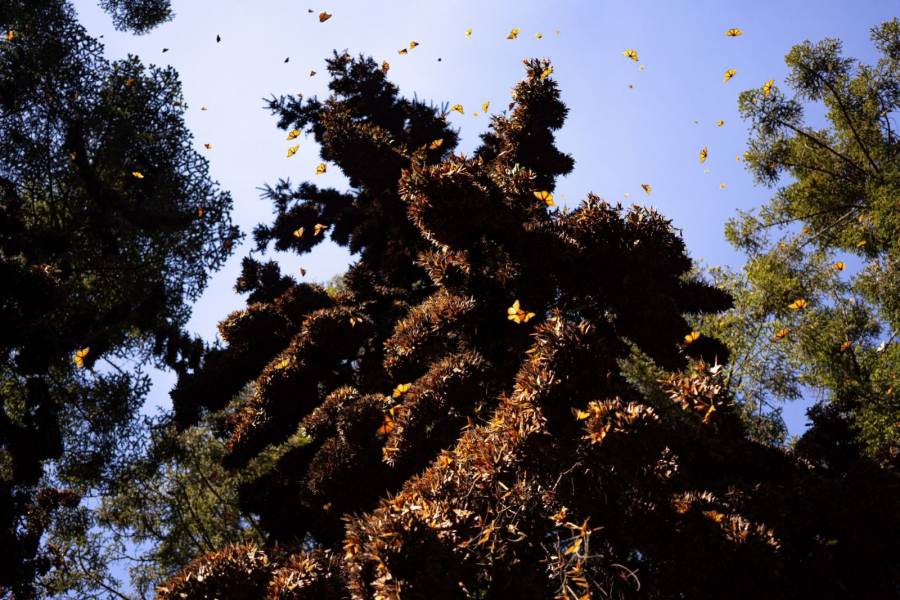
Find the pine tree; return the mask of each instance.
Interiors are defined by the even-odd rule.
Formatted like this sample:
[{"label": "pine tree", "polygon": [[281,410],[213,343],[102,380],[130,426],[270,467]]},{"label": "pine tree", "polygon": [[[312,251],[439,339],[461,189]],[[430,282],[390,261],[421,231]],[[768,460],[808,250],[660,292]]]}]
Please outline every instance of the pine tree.
[{"label": "pine tree", "polygon": [[[459,138],[436,108],[401,98],[374,60],[336,54],[329,62],[331,97],[325,100],[272,99],[281,128],[308,129],[321,145],[322,159],[339,167],[351,181],[348,193],[284,181],[266,191],[276,208],[275,223],[255,230],[258,247],[307,252],[328,235],[360,256],[344,276],[344,289],[332,291],[292,281],[272,264],[248,259],[237,289],[250,293],[248,306],[219,324],[226,346],[180,380],[172,395],[179,423],[186,428],[204,414],[224,411],[227,469],[243,470],[293,435],[304,438],[241,490],[241,501],[270,536],[267,547],[233,545],[198,558],[159,589],[159,598],[588,598],[592,597],[703,598],[886,596],[897,592],[898,478],[863,461],[838,477],[789,453],[750,440],[724,383],[725,347],[710,336],[692,336],[685,316],[723,311],[732,304],[727,294],[691,276],[692,263],[670,222],[650,208],[616,206],[590,195],[573,210],[551,209],[555,178],[572,170],[573,160],[553,144],[567,112],[546,60],[526,61],[526,77],[514,87],[511,111],[495,116],[472,157],[453,154]],[[623,364],[638,350],[667,372],[663,396],[643,394],[627,381]],[[232,408],[229,401],[248,383],[254,392]]]},{"label": "pine tree", "polygon": [[[727,225],[727,237],[749,259],[740,276],[723,275],[722,281],[736,293],[737,313],[707,322],[705,331],[721,333],[736,353],[732,382],[754,406],[803,396],[804,386],[821,400],[809,411],[814,430],[800,442],[810,459],[840,465],[845,454],[865,454],[896,470],[900,463],[900,346],[896,341],[900,325],[900,223],[897,199],[900,189],[900,142],[894,121],[900,100],[900,21],[894,19],[872,29],[872,39],[882,58],[870,66],[842,56],[841,41],[834,39],[797,44],[785,58],[789,71],[787,90],[771,83],[742,93],[739,107],[752,128],[745,161],[758,183],[778,188],[773,198],[760,209],[741,214]],[[804,112],[813,102],[825,105],[826,126],[816,130],[805,122]],[[826,436],[842,435],[843,445],[819,444],[818,428]]]},{"label": "pine tree", "polygon": [[175,70],[143,66],[135,56],[112,63],[103,58],[101,45],[78,24],[71,6],[61,0],[16,0],[0,5],[0,190],[0,461],[0,593],[26,599],[36,593],[33,583],[52,568],[65,566],[65,558],[49,540],[55,527],[67,528],[77,538],[84,509],[79,503],[83,493],[101,491],[112,482],[142,433],[137,416],[149,382],[138,365],[153,364],[181,369],[198,361],[204,346],[183,333],[192,302],[203,290],[209,273],[222,265],[239,233],[230,223],[231,198],[209,178],[207,162],[194,151],[183,118],[183,98]]}]

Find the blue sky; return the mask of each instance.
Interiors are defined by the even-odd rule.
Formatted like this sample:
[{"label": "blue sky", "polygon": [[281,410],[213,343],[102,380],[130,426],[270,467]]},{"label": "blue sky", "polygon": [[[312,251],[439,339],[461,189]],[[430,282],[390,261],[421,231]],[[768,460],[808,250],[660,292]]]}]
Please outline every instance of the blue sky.
[{"label": "blue sky", "polygon": [[[876,56],[869,40],[869,28],[900,13],[896,0],[836,1],[577,1],[328,1],[318,5],[279,0],[173,0],[175,19],[142,37],[116,31],[94,0],[73,0],[81,21],[95,38],[102,35],[110,59],[137,53],[145,63],[174,66],[180,73],[188,106],[186,118],[199,152],[208,157],[212,176],[234,195],[234,221],[248,234],[257,223],[271,221],[271,207],[259,197],[258,186],[289,177],[295,182],[310,178],[319,159],[315,142],[302,138],[299,152],[288,160],[286,137],[263,107],[263,98],[276,94],[328,95],[323,59],[335,48],[391,62],[390,77],[406,96],[464,105],[466,114],[449,117],[462,133],[461,151],[471,152],[488,123],[479,106],[490,99],[492,112],[505,108],[511,87],[523,76],[522,58],[549,57],[571,114],[558,136],[558,147],[576,158],[575,170],[559,182],[556,194],[559,203],[574,205],[590,191],[612,202],[652,204],[681,229],[692,256],[706,264],[740,266],[741,259],[723,239],[724,222],[738,211],[763,204],[773,192],[757,186],[735,157],[744,151],[748,131],[737,115],[737,95],[772,78],[781,86],[786,73],[783,56],[796,42],[832,37],[843,39],[845,54],[870,63]],[[189,329],[209,339],[214,338],[216,323],[245,302],[231,290],[250,242],[237,250],[195,306]],[[310,255],[273,254],[289,273],[306,268],[306,280],[323,281],[344,270],[352,257],[334,244],[322,244]],[[150,399],[153,406],[167,406],[172,375],[158,372]],[[792,433],[803,430],[803,403],[785,406],[785,416]],[[342,189],[346,182],[336,169],[316,179]],[[644,71],[621,53],[630,47],[638,52]],[[396,52],[413,39],[421,44],[403,57]],[[710,150],[706,164],[700,165],[697,154],[704,145]],[[731,39],[723,33],[736,26],[745,34]],[[514,26],[522,30],[517,40],[505,39]],[[334,16],[321,24],[316,15],[325,10]],[[725,70],[736,69],[735,78],[723,84]],[[649,197],[640,189],[643,182],[653,186]]]}]

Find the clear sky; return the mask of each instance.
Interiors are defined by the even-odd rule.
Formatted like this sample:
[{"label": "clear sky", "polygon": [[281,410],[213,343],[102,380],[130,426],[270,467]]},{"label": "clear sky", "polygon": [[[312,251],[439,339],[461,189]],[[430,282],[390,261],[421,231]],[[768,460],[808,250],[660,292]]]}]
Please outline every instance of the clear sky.
[{"label": "clear sky", "polygon": [[[179,71],[188,105],[186,118],[199,152],[208,157],[212,176],[234,195],[234,220],[248,235],[255,224],[272,220],[271,206],[259,198],[258,186],[288,177],[295,182],[310,178],[319,159],[315,142],[302,139],[299,152],[288,160],[286,137],[263,107],[263,98],[276,94],[328,95],[323,59],[336,49],[390,61],[390,77],[408,97],[463,104],[466,114],[449,117],[462,133],[461,151],[471,152],[488,122],[479,105],[490,99],[492,113],[507,107],[511,87],[523,76],[522,58],[550,57],[570,115],[558,138],[558,147],[576,158],[575,170],[559,182],[556,194],[559,203],[574,205],[590,191],[612,202],[652,204],[681,229],[692,256],[707,265],[741,266],[741,259],[723,239],[724,222],[738,210],[761,205],[773,192],[757,186],[735,157],[744,151],[748,131],[737,115],[737,95],[772,78],[781,86],[786,73],[783,57],[796,42],[833,37],[843,40],[846,55],[871,63],[876,55],[869,40],[869,28],[900,13],[898,0],[747,0],[741,1],[475,0],[344,0],[313,4],[282,0],[173,0],[175,19],[140,37],[116,31],[94,0],[73,0],[81,21],[95,38],[102,35],[110,59],[137,53],[145,63],[172,65]],[[195,307],[189,329],[213,340],[217,321],[245,303],[232,289],[241,259],[251,248],[248,240],[217,275]],[[329,242],[308,255],[274,254],[286,272],[296,273],[301,264],[307,271],[306,280],[323,281],[344,270],[352,257]],[[167,406],[172,375],[158,373],[151,396],[152,405]],[[785,406],[785,417],[793,434],[804,428],[803,403]],[[316,181],[344,189],[346,182],[335,168]],[[630,47],[636,50],[644,69],[622,55]],[[705,145],[710,150],[706,164],[700,165],[697,152]],[[421,44],[403,57],[397,52],[413,40]],[[736,26],[745,34],[732,39],[723,33]],[[514,26],[522,30],[517,40],[505,39]],[[317,14],[327,10],[334,17],[320,24]],[[737,69],[733,80],[723,83],[726,69]],[[653,186],[649,197],[640,189],[643,182]]]}]

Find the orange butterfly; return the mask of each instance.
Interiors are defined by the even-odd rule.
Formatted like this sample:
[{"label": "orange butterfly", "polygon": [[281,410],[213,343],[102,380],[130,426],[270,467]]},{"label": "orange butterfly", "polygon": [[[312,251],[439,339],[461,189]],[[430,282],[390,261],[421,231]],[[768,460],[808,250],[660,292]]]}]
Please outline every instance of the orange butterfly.
[{"label": "orange butterfly", "polygon": [[506,39],[510,40],[514,40],[518,37],[520,33],[520,29],[516,27],[517,28],[513,28],[509,34]]},{"label": "orange butterfly", "polygon": [[699,159],[701,163],[705,162],[708,156],[708,150],[705,146],[700,150],[699,155]]},{"label": "orange butterfly", "polygon": [[321,12],[318,17],[320,22],[324,22],[330,19],[333,15],[329,13],[325,12]]},{"label": "orange butterfly", "polygon": [[798,298],[789,305],[789,308],[793,310],[801,310],[807,307],[808,303],[806,299]]},{"label": "orange butterfly", "polygon": [[727,82],[731,79],[736,75],[736,70],[734,69],[729,69],[725,72],[724,77],[722,81]]},{"label": "orange butterfly", "polygon": [[327,166],[325,163],[321,163],[316,167],[315,171],[316,175],[320,175],[325,173],[327,170]]},{"label": "orange butterfly", "polygon": [[638,54],[635,49],[628,49],[623,52],[624,56],[636,62],[638,62],[639,61]]},{"label": "orange butterfly", "polygon": [[736,37],[740,36],[744,33],[741,29],[737,28],[731,28],[731,29],[726,30],[725,35],[729,37]]},{"label": "orange butterfly", "polygon": [[524,311],[520,306],[520,304],[518,299],[514,301],[512,306],[508,308],[508,319],[520,324],[528,321],[535,316],[535,313]]},{"label": "orange butterfly", "polygon": [[646,194],[650,195],[652,190],[650,184],[646,184],[641,184],[641,188],[645,191]]},{"label": "orange butterfly", "polygon": [[84,347],[76,351],[73,358],[74,363],[80,368],[84,368],[85,364],[85,359],[90,352],[90,347]]},{"label": "orange butterfly", "polygon": [[405,394],[410,389],[411,385],[409,382],[404,384],[398,384],[394,389],[392,393],[392,398],[398,398]]},{"label": "orange butterfly", "polygon": [[702,336],[698,331],[693,331],[683,337],[686,345],[690,345]]},{"label": "orange butterfly", "polygon": [[533,194],[537,199],[543,202],[548,206],[555,206],[554,198],[552,193],[548,191],[534,191]]}]

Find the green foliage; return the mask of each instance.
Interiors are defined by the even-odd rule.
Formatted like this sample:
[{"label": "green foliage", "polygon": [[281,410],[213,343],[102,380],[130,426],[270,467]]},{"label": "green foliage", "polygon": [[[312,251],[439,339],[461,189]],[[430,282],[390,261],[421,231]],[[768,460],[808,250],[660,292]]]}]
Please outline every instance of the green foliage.
[{"label": "green foliage", "polygon": [[[844,420],[865,453],[895,467],[900,459],[900,349],[896,340],[900,319],[900,212],[896,209],[900,186],[900,149],[895,120],[900,101],[900,23],[896,18],[872,29],[872,39],[882,55],[876,65],[865,65],[842,56],[840,40],[800,43],[786,55],[792,97],[777,87],[744,91],[740,98],[740,110],[752,127],[746,163],[758,182],[770,186],[781,185],[767,205],[733,219],[725,229],[729,241],[748,255],[742,274],[717,272],[718,280],[736,297],[735,311],[704,323],[705,331],[722,335],[736,355],[731,367],[732,385],[749,407],[799,398],[805,389],[814,390],[820,401],[830,403],[835,410],[814,413]],[[804,109],[812,102],[824,105],[827,125],[817,130],[804,123]],[[797,298],[809,302],[804,309],[789,308]]]},{"label": "green foliage", "polygon": [[111,63],[103,57],[102,48],[76,21],[71,6],[61,0],[14,0],[0,5],[0,30],[11,32],[0,45],[0,276],[4,282],[0,296],[0,457],[5,475],[0,483],[0,547],[9,552],[0,566],[0,593],[11,591],[20,599],[35,594],[31,581],[62,563],[57,549],[43,544],[49,527],[69,527],[53,519],[82,520],[71,499],[105,490],[118,478],[142,434],[137,414],[149,385],[139,365],[154,364],[182,370],[197,364],[204,345],[182,333],[193,302],[205,287],[210,272],[222,266],[239,234],[230,222],[231,198],[209,178],[207,162],[192,149],[191,137],[184,124],[181,87],[174,70],[143,66],[135,56]]}]

